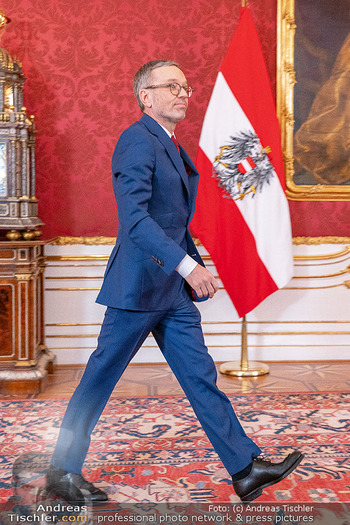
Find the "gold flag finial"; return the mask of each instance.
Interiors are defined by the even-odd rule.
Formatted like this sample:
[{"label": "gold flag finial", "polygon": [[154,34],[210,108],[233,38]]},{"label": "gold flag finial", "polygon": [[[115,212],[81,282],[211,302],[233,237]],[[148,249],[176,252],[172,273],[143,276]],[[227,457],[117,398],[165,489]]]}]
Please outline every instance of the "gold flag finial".
[{"label": "gold flag finial", "polygon": [[4,14],[2,9],[0,6],[0,41],[6,29],[8,23],[10,23],[10,19]]}]

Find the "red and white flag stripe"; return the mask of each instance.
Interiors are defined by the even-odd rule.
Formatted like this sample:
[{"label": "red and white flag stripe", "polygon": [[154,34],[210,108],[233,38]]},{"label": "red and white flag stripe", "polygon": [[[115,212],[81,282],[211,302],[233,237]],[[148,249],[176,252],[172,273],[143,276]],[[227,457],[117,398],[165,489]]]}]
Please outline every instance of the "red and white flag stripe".
[{"label": "red and white flag stripe", "polygon": [[255,168],[256,166],[254,162],[251,157],[247,157],[247,158],[241,161],[237,166],[239,171],[243,174],[248,172]]},{"label": "red and white flag stripe", "polygon": [[[288,203],[285,194],[283,167],[280,143],[280,132],[268,77],[258,37],[248,8],[243,8],[240,22],[219,72],[203,123],[197,158],[197,167],[201,175],[197,199],[197,210],[191,225],[192,230],[210,253],[225,287],[231,298],[240,316],[245,315],[270,294],[286,285],[293,275],[293,264],[290,219]],[[230,143],[230,138],[243,132],[253,132],[259,137],[262,148],[271,147],[271,162],[274,168],[273,175],[260,191],[248,194],[241,199],[234,199],[224,195],[213,174],[213,165],[222,147]],[[244,170],[237,165],[239,172],[251,173],[255,163],[245,158],[240,161]]]}]

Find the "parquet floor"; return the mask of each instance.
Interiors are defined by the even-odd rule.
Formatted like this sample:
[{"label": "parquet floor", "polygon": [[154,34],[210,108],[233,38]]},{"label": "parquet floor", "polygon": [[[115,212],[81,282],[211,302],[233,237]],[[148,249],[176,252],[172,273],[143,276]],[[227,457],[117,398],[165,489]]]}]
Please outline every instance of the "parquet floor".
[{"label": "parquet floor", "polygon": [[[218,372],[218,385],[226,394],[264,392],[296,392],[319,391],[350,391],[350,361],[338,361],[330,362],[279,362],[269,363],[270,373],[262,377],[241,379],[223,375]],[[182,390],[167,364],[131,364],[126,370],[114,391],[112,396],[120,397],[170,395],[183,394]],[[46,390],[42,394],[27,396],[31,398],[45,399],[56,398],[70,398],[84,371],[84,366],[62,366],[56,368],[55,372],[49,379]]]}]

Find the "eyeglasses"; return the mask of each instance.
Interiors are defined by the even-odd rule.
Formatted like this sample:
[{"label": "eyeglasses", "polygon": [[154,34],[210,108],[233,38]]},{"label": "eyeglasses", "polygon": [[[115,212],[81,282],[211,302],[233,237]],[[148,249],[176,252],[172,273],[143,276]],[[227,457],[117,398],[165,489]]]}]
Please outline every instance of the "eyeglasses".
[{"label": "eyeglasses", "polygon": [[190,87],[186,86],[182,86],[178,83],[177,82],[173,82],[173,83],[154,85],[152,85],[145,88],[143,89],[153,89],[157,88],[166,87],[170,89],[171,94],[175,96],[179,96],[181,92],[182,88],[185,91],[188,97],[191,97],[193,93],[194,89]]}]

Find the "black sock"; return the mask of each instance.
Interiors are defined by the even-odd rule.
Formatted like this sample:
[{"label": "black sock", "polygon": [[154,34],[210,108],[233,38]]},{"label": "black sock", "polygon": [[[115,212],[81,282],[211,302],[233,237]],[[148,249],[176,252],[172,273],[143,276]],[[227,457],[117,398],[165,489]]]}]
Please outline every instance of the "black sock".
[{"label": "black sock", "polygon": [[233,482],[238,481],[246,477],[250,472],[252,468],[252,461],[247,467],[237,473],[233,475],[232,476],[232,480]]}]

